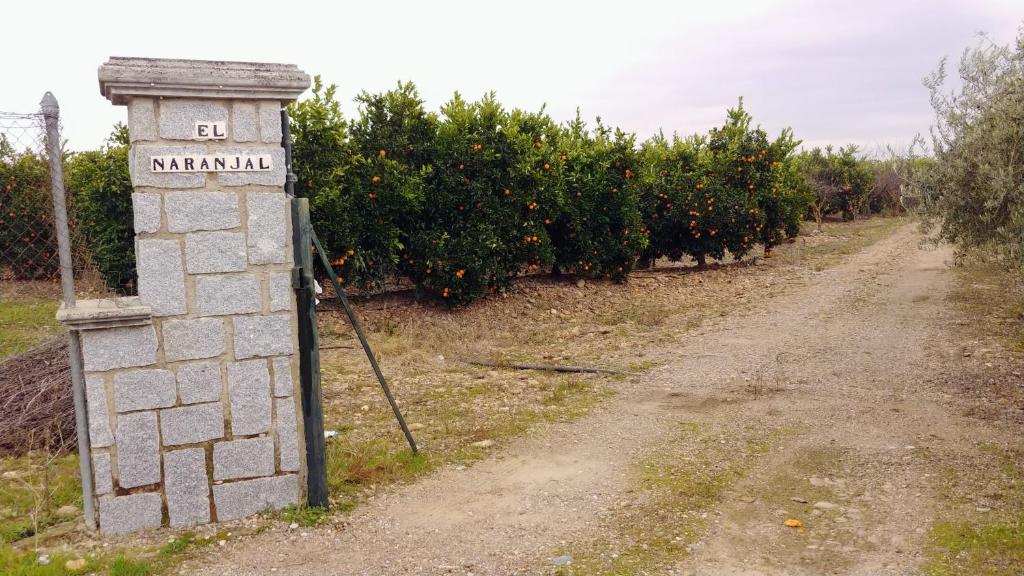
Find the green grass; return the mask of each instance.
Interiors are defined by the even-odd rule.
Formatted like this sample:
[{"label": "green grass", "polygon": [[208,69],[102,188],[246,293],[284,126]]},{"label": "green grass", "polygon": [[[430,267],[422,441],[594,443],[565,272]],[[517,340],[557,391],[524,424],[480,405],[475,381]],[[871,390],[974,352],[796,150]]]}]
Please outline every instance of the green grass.
[{"label": "green grass", "polygon": [[[42,454],[22,457],[0,459],[0,545],[28,537],[60,521],[54,513],[61,507],[67,505],[81,506],[81,491],[77,455],[67,455],[48,461]],[[15,477],[2,477],[7,472],[13,473]]]},{"label": "green grass", "polygon": [[925,573],[931,576],[950,576],[962,574],[985,576],[1004,576],[1019,575],[1024,567],[1024,512],[1010,519],[989,522],[967,521],[939,521],[934,524],[931,531],[930,559],[925,566]]},{"label": "green grass", "polygon": [[[449,388],[431,393],[433,404],[429,416],[436,424],[413,432],[419,443],[429,447],[418,454],[412,453],[390,414],[383,414],[374,427],[383,433],[369,438],[357,435],[353,429],[339,429],[339,435],[327,442],[327,468],[328,484],[333,510],[349,511],[377,487],[411,481],[446,463],[467,463],[487,457],[491,449],[471,446],[475,441],[486,440],[500,442],[526,433],[531,426],[544,422],[569,421],[585,416],[600,402],[612,394],[609,388],[578,378],[559,376],[537,384],[545,390],[535,405],[517,412],[494,412],[483,422],[471,417],[471,401],[489,393],[489,386],[483,384]],[[414,422],[427,415],[410,408],[406,413],[407,421]]]},{"label": "green grass", "polygon": [[26,351],[47,338],[60,332],[55,316],[58,305],[57,300],[47,299],[14,297],[0,302],[0,360]]},{"label": "green grass", "polygon": [[[923,572],[929,576],[948,576],[962,574],[989,576],[1021,575],[1024,569],[1024,472],[1021,468],[1021,452],[985,442],[978,444],[969,461],[949,465],[938,487],[944,501],[950,506],[932,525]],[[987,512],[976,512],[975,494],[982,494],[998,504]],[[962,473],[966,466],[972,471],[969,475]]]},{"label": "green grass", "polygon": [[764,454],[778,442],[782,433],[750,434],[729,438],[724,445],[717,435],[705,433],[697,423],[681,422],[678,427],[677,440],[672,448],[646,458],[635,467],[634,482],[640,495],[637,502],[618,514],[608,527],[612,535],[587,543],[562,549],[557,555],[567,554],[573,557],[572,563],[561,567],[556,574],[568,576],[655,574],[688,555],[688,545],[698,540],[706,527],[704,513],[718,503],[727,489],[744,476],[756,456]]}]

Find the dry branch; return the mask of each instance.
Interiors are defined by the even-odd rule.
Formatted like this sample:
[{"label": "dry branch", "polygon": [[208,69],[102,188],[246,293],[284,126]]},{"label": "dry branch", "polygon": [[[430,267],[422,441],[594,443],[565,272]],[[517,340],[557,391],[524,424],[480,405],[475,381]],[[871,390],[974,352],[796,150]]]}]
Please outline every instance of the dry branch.
[{"label": "dry branch", "polygon": [[509,369],[550,371],[572,373],[601,373],[625,375],[635,375],[635,373],[602,368],[558,365],[531,364],[521,363],[503,363],[475,360],[461,360],[462,362],[472,365],[498,368]]},{"label": "dry branch", "polygon": [[75,421],[71,390],[70,373],[66,338],[62,337],[47,342],[29,351],[9,359],[0,364],[0,456],[19,456],[34,450],[43,450],[53,453],[76,449]]}]

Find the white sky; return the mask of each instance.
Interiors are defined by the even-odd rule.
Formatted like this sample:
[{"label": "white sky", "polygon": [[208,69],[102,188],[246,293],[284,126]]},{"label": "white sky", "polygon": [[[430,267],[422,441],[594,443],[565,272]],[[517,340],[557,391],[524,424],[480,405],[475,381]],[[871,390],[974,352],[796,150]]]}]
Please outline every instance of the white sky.
[{"label": "white sky", "polygon": [[52,90],[60,102],[66,137],[74,150],[98,146],[126,112],[99,95],[96,68],[111,55],[288,62],[337,85],[347,116],[355,110],[350,98],[361,90],[378,91],[392,87],[397,80],[414,80],[432,110],[448,99],[455,90],[472,99],[491,89],[506,106],[535,110],[545,103],[555,120],[570,120],[579,106],[587,119],[596,116],[645,138],[660,129],[685,134],[704,131],[724,120],[725,111],[741,94],[755,119],[773,133],[788,125],[809,145],[856,142],[870,150],[885,144],[904,145],[914,134],[926,132],[932,117],[922,79],[946,55],[955,61],[981,30],[1000,43],[1010,43],[1024,17],[1024,0],[746,0],[575,2],[536,1],[496,2],[399,1],[385,2],[233,2],[172,0],[119,2],[85,1],[44,3],[8,0],[0,14],[4,51],[0,73],[0,111],[34,112],[44,91]]}]

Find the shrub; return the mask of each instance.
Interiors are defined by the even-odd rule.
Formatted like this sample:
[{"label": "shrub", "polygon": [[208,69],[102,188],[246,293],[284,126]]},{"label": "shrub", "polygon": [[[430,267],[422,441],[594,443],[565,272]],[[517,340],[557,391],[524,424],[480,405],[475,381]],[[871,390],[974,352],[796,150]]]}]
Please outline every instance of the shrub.
[{"label": "shrub", "polygon": [[0,245],[3,257],[2,265],[10,267],[10,272],[15,279],[53,278],[58,272],[59,264],[56,254],[56,241],[52,226],[52,199],[50,194],[49,167],[45,158],[29,151],[19,152],[0,134]]},{"label": "shrub", "polygon": [[336,177],[336,185],[320,189],[311,202],[311,214],[315,214],[314,225],[322,242],[332,258],[332,264],[339,273],[339,279],[364,291],[378,291],[383,289],[386,281],[396,275],[405,246],[405,232],[413,225],[415,213],[421,200],[422,188],[419,180],[408,175],[396,161],[384,158],[356,155],[350,158],[343,172]]},{"label": "shrub", "polygon": [[919,196],[925,200],[926,228],[937,229],[940,239],[953,243],[961,255],[968,249],[981,248],[1018,265],[1024,260],[1024,187],[1021,176],[1024,171],[1024,142],[1021,137],[1024,110],[1024,30],[1011,45],[999,45],[984,37],[976,46],[964,52],[958,69],[959,75],[956,92],[946,93],[945,61],[926,82],[936,116],[936,125],[932,132],[932,148],[936,162],[927,170],[920,170],[911,181]]},{"label": "shrub", "polygon": [[852,144],[835,151],[830,145],[824,149],[815,148],[808,152],[801,153],[796,159],[799,169],[807,180],[813,193],[813,200],[810,207],[812,215],[820,231],[822,218],[834,212],[842,213],[844,220],[852,220],[865,204],[871,185],[871,174],[866,162],[857,155],[858,147]]},{"label": "shrub", "polygon": [[640,212],[639,156],[634,147],[634,137],[598,123],[593,131],[588,130],[584,122],[579,117],[562,129],[558,145],[561,183],[561,209],[553,223],[548,226],[555,249],[555,261],[558,269],[589,277],[604,276],[622,282],[630,272],[647,244]]},{"label": "shrub", "polygon": [[426,176],[425,198],[419,227],[411,241],[409,275],[419,288],[438,295],[453,304],[466,303],[490,290],[504,289],[525,266],[534,264],[543,252],[535,247],[542,242],[543,226],[532,214],[539,206],[535,190],[523,186],[533,143],[532,136],[488,93],[479,102],[469,103],[457,95],[442,107],[442,116],[434,142],[434,167]]},{"label": "shrub", "polygon": [[131,195],[133,189],[128,168],[128,136],[126,127],[118,123],[104,147],[98,150],[77,153],[68,160],[66,173],[67,187],[74,199],[77,222],[84,232],[92,263],[103,276],[108,287],[123,292],[132,292],[135,288],[135,265],[133,217]]},{"label": "shrub", "polygon": [[[704,225],[708,230],[700,236],[707,239],[706,248],[693,254],[700,264],[706,255],[722,260],[724,248],[736,259],[742,258],[758,240],[765,224],[764,214],[760,206],[759,190],[772,184],[763,167],[767,153],[762,140],[763,132],[756,134],[750,130],[751,117],[742,107],[742,99],[738,108],[729,110],[726,124],[710,132],[708,139],[707,169],[703,177],[703,194],[697,195],[702,199],[693,210],[711,222]],[[708,200],[712,202],[706,210],[700,210]]]}]

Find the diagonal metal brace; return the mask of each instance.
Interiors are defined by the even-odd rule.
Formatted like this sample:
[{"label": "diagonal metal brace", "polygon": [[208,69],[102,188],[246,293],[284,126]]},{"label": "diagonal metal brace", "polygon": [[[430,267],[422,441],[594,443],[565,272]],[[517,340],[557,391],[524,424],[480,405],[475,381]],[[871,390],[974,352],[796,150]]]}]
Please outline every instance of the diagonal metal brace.
[{"label": "diagonal metal brace", "polygon": [[418,448],[383,375],[378,363],[365,337],[360,324],[347,298],[320,242],[314,230],[310,229],[310,234],[320,260],[326,270],[338,297],[349,319],[397,420],[404,434],[413,453],[418,454]]}]

